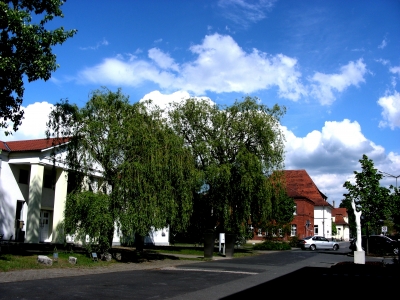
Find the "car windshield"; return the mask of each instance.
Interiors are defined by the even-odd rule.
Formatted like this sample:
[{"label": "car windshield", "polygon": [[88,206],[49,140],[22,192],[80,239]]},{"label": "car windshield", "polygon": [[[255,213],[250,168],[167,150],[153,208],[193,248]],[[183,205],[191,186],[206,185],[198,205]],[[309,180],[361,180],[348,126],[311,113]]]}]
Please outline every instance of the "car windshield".
[{"label": "car windshield", "polygon": [[307,236],[309,237],[305,237],[304,240],[307,240],[312,238],[312,236]]}]

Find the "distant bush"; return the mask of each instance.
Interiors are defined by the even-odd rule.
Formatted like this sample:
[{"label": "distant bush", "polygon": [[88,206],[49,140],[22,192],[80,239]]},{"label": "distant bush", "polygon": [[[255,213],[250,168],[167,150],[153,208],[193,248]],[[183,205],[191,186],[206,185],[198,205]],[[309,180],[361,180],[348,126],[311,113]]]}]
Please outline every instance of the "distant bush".
[{"label": "distant bush", "polygon": [[291,247],[297,247],[297,246],[299,239],[297,236],[294,236],[290,237],[289,243]]},{"label": "distant bush", "polygon": [[255,250],[290,250],[291,248],[290,244],[288,242],[284,242],[270,241],[268,240],[264,242],[259,244],[254,245],[253,248]]}]

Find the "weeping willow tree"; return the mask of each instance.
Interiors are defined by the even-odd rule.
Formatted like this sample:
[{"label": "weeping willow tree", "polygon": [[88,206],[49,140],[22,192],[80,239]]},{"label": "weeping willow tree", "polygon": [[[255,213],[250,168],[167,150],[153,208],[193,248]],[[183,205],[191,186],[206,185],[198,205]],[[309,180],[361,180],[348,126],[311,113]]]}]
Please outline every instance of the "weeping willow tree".
[{"label": "weeping willow tree", "polygon": [[250,237],[253,233],[249,231],[249,223],[258,224],[268,224],[273,220],[280,217],[275,214],[282,212],[277,206],[285,206],[285,202],[291,202],[289,212],[293,215],[293,200],[289,199],[276,190],[283,189],[283,185],[278,183],[284,178],[277,173],[273,181],[267,178],[276,170],[283,169],[284,151],[284,139],[278,123],[285,112],[285,108],[277,105],[271,108],[261,105],[256,98],[246,97],[240,102],[236,102],[231,106],[219,106],[212,103],[208,100],[189,99],[180,103],[171,104],[169,112],[170,121],[174,130],[184,139],[185,143],[189,147],[196,162],[196,167],[201,171],[203,180],[202,197],[196,197],[195,207],[205,208],[199,210],[203,215],[196,215],[196,221],[203,222],[202,230],[210,226],[221,232],[231,232],[243,237]]},{"label": "weeping willow tree", "polygon": [[65,229],[67,233],[74,233],[81,237],[89,236],[92,243],[100,246],[104,252],[112,245],[113,234],[116,227],[124,236],[132,236],[133,234],[146,235],[152,228],[159,229],[169,225],[182,230],[187,226],[192,212],[193,191],[198,188],[198,174],[196,170],[193,157],[181,138],[165,125],[161,111],[156,108],[148,109],[146,103],[130,104],[127,97],[122,94],[120,90],[113,92],[106,89],[93,91],[88,102],[81,108],[64,101],[56,105],[50,116],[47,133],[48,137],[68,137],[69,141],[65,150],[65,161],[69,169],[69,177],[75,184],[74,189],[68,194],[65,212]]}]

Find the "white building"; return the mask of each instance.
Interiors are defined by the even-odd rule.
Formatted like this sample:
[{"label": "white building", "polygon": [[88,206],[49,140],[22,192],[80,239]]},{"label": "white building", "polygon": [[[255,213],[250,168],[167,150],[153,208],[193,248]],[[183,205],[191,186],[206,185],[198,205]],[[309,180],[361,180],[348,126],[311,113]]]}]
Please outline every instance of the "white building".
[{"label": "white building", "polygon": [[337,239],[343,240],[345,241],[349,241],[350,237],[350,233],[348,216],[347,209],[345,208],[333,208],[332,213],[332,219],[336,226],[337,233],[335,237]]},{"label": "white building", "polygon": [[324,201],[319,201],[315,203],[314,210],[314,235],[324,236],[324,237],[328,238],[332,238],[332,207],[324,198]]},{"label": "white building", "polygon": [[[59,159],[54,166],[51,155],[52,151],[58,151],[58,155],[62,158],[63,154],[59,146],[68,141],[59,139],[38,139],[36,140],[29,140],[5,142],[0,141],[0,234],[3,234],[3,239],[10,239],[17,241],[29,243],[50,242],[63,242],[65,235],[60,229],[60,225],[63,220],[63,215],[68,188],[68,173],[64,164]],[[169,245],[169,229],[163,229],[149,234],[148,243]],[[113,245],[119,244],[119,235],[115,233]]]}]

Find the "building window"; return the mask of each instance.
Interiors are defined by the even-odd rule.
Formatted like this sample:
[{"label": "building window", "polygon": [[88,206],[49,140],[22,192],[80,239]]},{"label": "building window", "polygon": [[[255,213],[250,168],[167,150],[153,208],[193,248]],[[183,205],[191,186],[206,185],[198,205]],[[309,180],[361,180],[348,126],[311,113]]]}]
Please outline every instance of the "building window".
[{"label": "building window", "polygon": [[291,236],[297,236],[297,225],[296,224],[292,224],[291,227]]},{"label": "building window", "polygon": [[279,236],[282,237],[282,228],[279,228],[278,231]]},{"label": "building window", "polygon": [[318,225],[314,225],[314,235],[318,235]]},{"label": "building window", "polygon": [[53,188],[54,190],[53,176],[50,174],[45,174],[44,177],[43,187],[45,188],[49,188],[49,189]]},{"label": "building window", "polygon": [[257,230],[258,236],[262,236],[262,229],[259,229]]},{"label": "building window", "polygon": [[24,169],[20,169],[19,177],[19,181],[18,182],[22,184],[29,184],[29,171]]},{"label": "building window", "polygon": [[293,215],[297,215],[297,204],[294,205],[294,210]]}]

